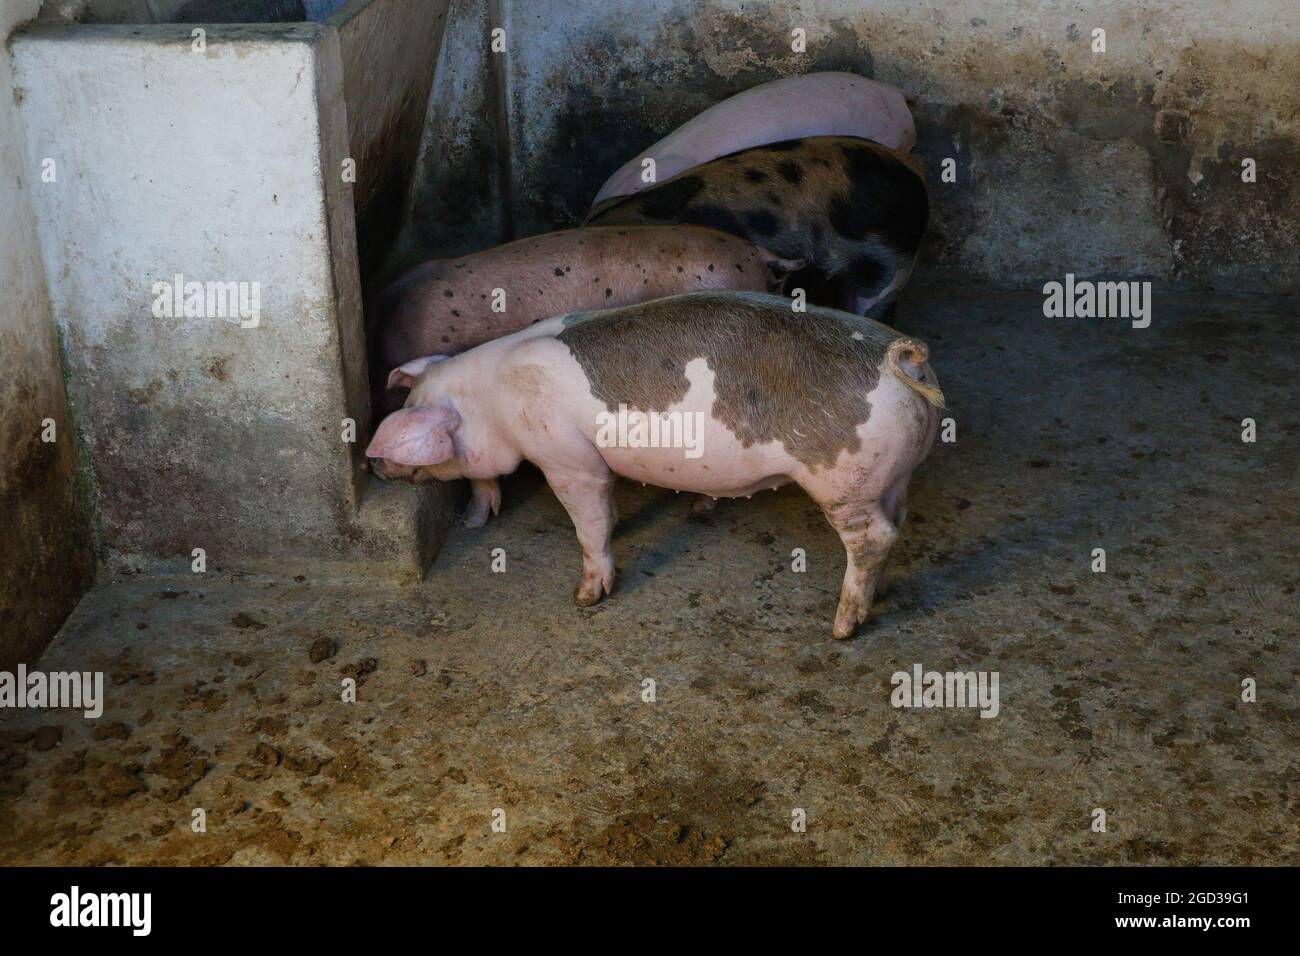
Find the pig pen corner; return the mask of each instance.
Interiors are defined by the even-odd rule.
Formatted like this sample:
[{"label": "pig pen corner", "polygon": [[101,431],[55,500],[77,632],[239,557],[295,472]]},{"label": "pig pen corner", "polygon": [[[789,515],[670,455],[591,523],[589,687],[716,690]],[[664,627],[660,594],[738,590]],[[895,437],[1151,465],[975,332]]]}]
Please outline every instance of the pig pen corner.
[{"label": "pig pen corner", "polygon": [[[526,5],[516,0],[19,0],[0,20],[0,155],[27,171],[0,192],[16,228],[0,277],[22,307],[1,314],[0,429],[23,454],[0,467],[0,501],[18,533],[0,547],[0,669],[103,675],[102,714],[0,701],[0,865],[595,865],[1295,865],[1297,753],[1297,335],[1300,97],[1271,70],[1241,71],[1232,64],[1300,64],[1300,18],[1271,0],[1233,0],[1270,26],[1268,42],[1218,20],[1201,36],[1154,0],[1108,25],[1114,56],[1099,75],[1088,31],[1051,5],[963,2],[928,17],[903,0],[864,11],[850,0],[756,8],[725,0]],[[566,359],[592,386],[580,409],[689,407],[700,381],[706,355],[716,416],[750,445],[792,448],[791,478],[665,487],[613,455],[612,499],[572,492],[574,469],[526,445],[570,395],[538,377]],[[650,334],[601,370],[600,315],[630,336],[669,297],[694,315],[734,306],[736,336],[798,367],[831,334],[871,366],[859,431],[817,427],[715,339]],[[896,412],[933,415],[932,448],[897,497],[865,502],[891,532],[855,637],[832,639],[853,599],[855,525],[814,493],[817,475]],[[519,400],[523,467],[502,476],[457,465],[479,425],[463,395],[474,388]],[[825,134],[792,124],[785,83],[819,83]],[[817,189],[827,195],[826,236],[798,245],[777,222],[815,219]],[[900,334],[928,349],[942,392],[920,353],[891,379],[887,345]],[[921,692],[930,674],[973,678],[965,705]],[[783,345],[793,287],[809,293],[799,326],[833,330]],[[192,283],[208,301],[231,279],[229,315],[187,312]],[[824,104],[876,95],[874,127]],[[616,512],[609,568],[600,565],[602,517]],[[736,116],[731,147],[697,152]],[[858,412],[823,390],[803,406]],[[858,199],[887,192],[887,215]],[[652,152],[658,175],[636,182]]]}]

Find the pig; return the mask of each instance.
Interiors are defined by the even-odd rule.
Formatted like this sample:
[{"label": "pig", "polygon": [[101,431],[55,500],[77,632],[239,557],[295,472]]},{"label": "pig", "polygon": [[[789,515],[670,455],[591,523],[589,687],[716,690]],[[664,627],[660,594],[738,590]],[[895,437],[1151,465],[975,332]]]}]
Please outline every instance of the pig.
[{"label": "pig", "polygon": [[[944,400],[924,343],[867,318],[817,306],[797,313],[788,299],[763,293],[710,291],[683,294],[615,309],[559,316],[451,358],[425,357],[396,370],[412,386],[405,407],[384,419],[366,450],[377,473],[387,478],[494,481],[527,460],[538,466],[574,523],[584,561],[574,600],[580,606],[592,606],[613,588],[614,476],[717,498],[749,495],[795,482],[818,504],[845,546],[847,565],[833,628],[835,638],[847,638],[866,617],[906,510],[908,479],[932,446]],[[660,441],[632,440],[610,422],[619,416],[634,424],[633,414],[651,414],[670,424]]]},{"label": "pig", "polygon": [[[414,267],[389,286],[378,301],[381,316],[371,351],[377,381],[408,360],[432,354],[454,354],[559,314],[630,304],[675,293],[703,289],[774,290],[786,274],[804,263],[780,258],[740,238],[710,228],[663,224],[647,229],[603,227],[559,231],[517,241],[455,259],[433,260]],[[400,406],[400,402],[378,391],[375,397],[376,411],[382,415]],[[504,290],[504,311],[494,311],[494,289]]]},{"label": "pig", "polygon": [[587,224],[600,226],[681,223],[709,226],[746,239],[784,258],[804,260],[824,277],[839,282],[838,305],[857,314],[888,317],[914,265],[928,219],[928,197],[921,165],[911,156],[866,139],[836,136],[795,139],[747,149],[712,161],[629,197],[610,199],[593,209]]},{"label": "pig", "polygon": [[654,159],[656,181],[663,181],[719,157],[754,146],[808,136],[845,135],[866,138],[906,153],[916,142],[914,122],[902,92],[896,88],[846,72],[823,72],[775,80],[739,93],[702,112],[622,166],[600,187],[592,206],[612,197],[631,195],[652,184],[643,181],[643,159]]}]

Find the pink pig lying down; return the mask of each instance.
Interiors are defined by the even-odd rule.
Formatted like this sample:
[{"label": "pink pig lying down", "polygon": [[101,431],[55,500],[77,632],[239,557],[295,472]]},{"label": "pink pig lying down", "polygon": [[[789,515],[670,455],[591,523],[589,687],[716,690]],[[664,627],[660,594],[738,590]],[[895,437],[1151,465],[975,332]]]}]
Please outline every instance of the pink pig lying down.
[{"label": "pink pig lying down", "polygon": [[[383,374],[411,359],[432,354],[454,354],[556,315],[635,303],[680,292],[709,289],[775,290],[786,273],[803,266],[803,261],[782,259],[748,241],[709,227],[677,225],[594,227],[560,231],[524,239],[454,259],[431,260],[414,267],[390,285],[381,298],[376,365]],[[382,413],[401,406],[389,396],[377,393],[376,406]]]},{"label": "pink pig lying down", "polygon": [[367,450],[378,475],[416,480],[470,478],[485,516],[498,477],[512,473],[525,459],[539,467],[575,525],[584,566],[574,599],[579,606],[591,606],[613,587],[614,476],[713,497],[737,497],[796,482],[818,503],[846,547],[847,564],[833,634],[847,638],[866,617],[905,512],[908,480],[933,444],[943,400],[923,343],[867,318],[814,306],[798,314],[782,296],[746,292],[686,293],[629,307],[556,317],[449,359],[435,357],[413,361],[393,372],[413,385],[405,407],[384,419]]},{"label": "pink pig lying down", "polygon": [[739,93],[704,111],[624,164],[604,183],[592,203],[593,208],[607,198],[633,194],[655,183],[642,180],[644,158],[655,159],[655,182],[663,182],[682,172],[712,160],[751,147],[805,137],[836,135],[866,138],[906,153],[916,142],[915,124],[902,92],[897,88],[845,72],[822,72],[772,81]]}]

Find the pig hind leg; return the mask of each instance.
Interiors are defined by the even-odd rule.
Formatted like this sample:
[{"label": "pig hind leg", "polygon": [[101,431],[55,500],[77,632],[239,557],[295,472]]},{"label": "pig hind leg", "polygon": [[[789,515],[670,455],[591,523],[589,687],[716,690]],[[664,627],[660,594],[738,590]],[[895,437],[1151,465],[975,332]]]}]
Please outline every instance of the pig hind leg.
[{"label": "pig hind leg", "polygon": [[612,590],[614,573],[611,539],[616,516],[613,494],[614,479],[606,464],[593,449],[594,462],[590,466],[580,470],[571,466],[541,466],[547,481],[573,521],[583,554],[583,571],[580,583],[574,594],[575,603],[582,607],[594,605]]},{"label": "pig hind leg", "polygon": [[[900,530],[905,519],[907,511],[907,486],[905,480],[888,491],[881,501],[881,509],[889,519],[896,530]],[[876,579],[875,597],[882,597],[888,592],[888,566],[889,562],[888,555],[881,566]]]},{"label": "pig hind leg", "polygon": [[848,638],[867,617],[881,573],[897,536],[897,527],[884,510],[880,502],[855,500],[823,501],[814,493],[829,522],[839,535],[846,550],[847,564],[833,629],[835,639]]}]

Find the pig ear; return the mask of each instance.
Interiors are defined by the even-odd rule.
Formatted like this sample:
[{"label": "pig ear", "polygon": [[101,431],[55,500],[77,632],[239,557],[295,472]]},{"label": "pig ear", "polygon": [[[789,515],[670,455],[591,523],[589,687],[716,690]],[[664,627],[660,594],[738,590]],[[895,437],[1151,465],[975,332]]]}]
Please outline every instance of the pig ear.
[{"label": "pig ear", "polygon": [[387,389],[404,388],[411,388],[416,380],[428,367],[439,362],[445,361],[450,357],[445,355],[436,355],[411,360],[390,372],[387,382]]},{"label": "pig ear", "polygon": [[461,422],[459,414],[452,409],[428,405],[418,405],[405,408],[391,414],[382,421],[366,451],[367,458],[383,458],[396,464],[412,466],[428,466],[442,463],[454,457],[452,434]]}]

